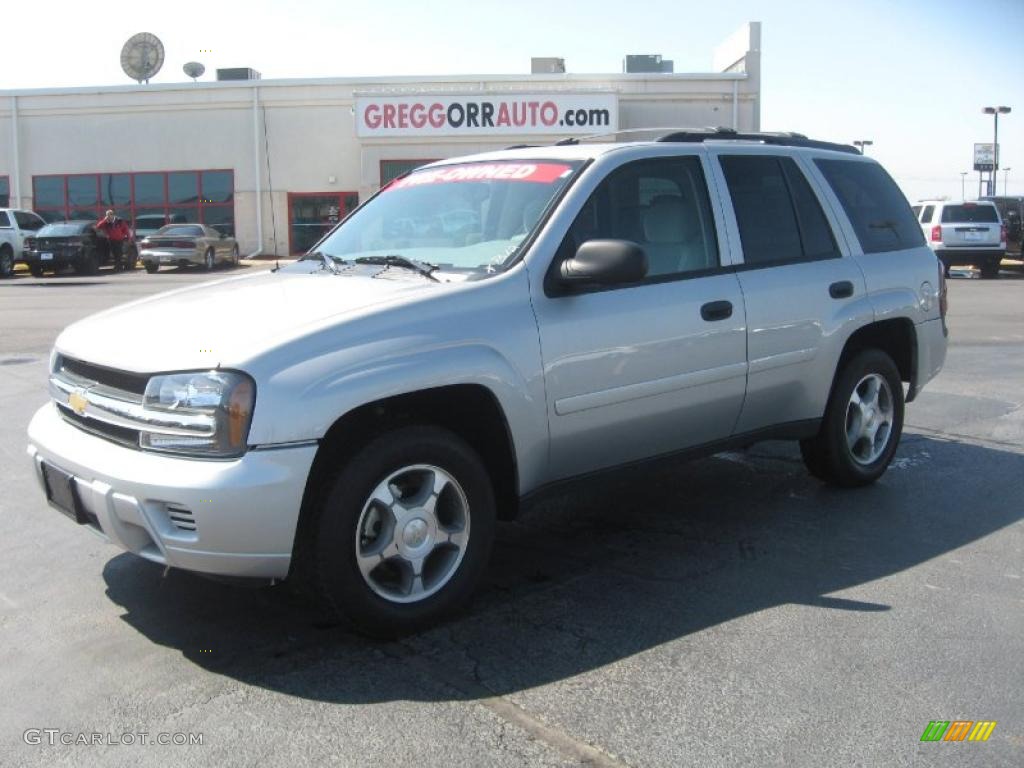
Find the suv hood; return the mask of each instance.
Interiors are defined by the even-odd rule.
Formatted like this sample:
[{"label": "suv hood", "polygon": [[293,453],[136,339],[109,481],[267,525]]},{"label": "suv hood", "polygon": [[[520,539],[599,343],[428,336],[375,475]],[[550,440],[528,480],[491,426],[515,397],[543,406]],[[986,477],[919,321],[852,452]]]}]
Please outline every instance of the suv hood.
[{"label": "suv hood", "polygon": [[365,313],[369,308],[398,303],[427,292],[452,288],[451,284],[433,283],[412,274],[409,279],[378,279],[356,275],[334,275],[319,271],[308,273],[266,273],[237,277],[156,295],[98,313],[69,326],[59,336],[55,346],[60,353],[95,364],[139,373],[237,366],[258,353],[298,335]]}]

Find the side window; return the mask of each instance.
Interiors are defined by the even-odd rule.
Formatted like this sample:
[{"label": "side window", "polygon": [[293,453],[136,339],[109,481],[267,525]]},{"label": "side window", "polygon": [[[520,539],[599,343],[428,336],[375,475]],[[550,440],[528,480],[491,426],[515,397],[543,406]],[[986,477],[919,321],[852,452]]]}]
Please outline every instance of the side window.
[{"label": "side window", "polygon": [[557,260],[569,258],[581,244],[591,239],[622,239],[636,242],[644,248],[648,262],[648,279],[705,271],[720,266],[717,241],[705,178],[697,156],[683,156],[634,161],[613,171],[595,190],[576,218],[558,251]]},{"label": "side window", "polygon": [[746,264],[760,265],[836,257],[838,251],[830,228],[819,203],[804,176],[791,158],[761,155],[720,156],[737,222]]},{"label": "side window", "polygon": [[855,231],[864,253],[880,253],[925,245],[923,233],[906,199],[896,184],[880,165],[873,162],[850,160],[817,159],[815,162],[838,198]]},{"label": "side window", "polygon": [[19,211],[15,211],[14,215],[20,229],[32,231],[36,231],[43,226],[42,220],[32,214]]},{"label": "side window", "polygon": [[7,212],[5,211],[0,211],[0,227],[7,228],[11,227],[11,222]]},{"label": "side window", "polygon": [[929,205],[924,207],[923,211],[921,212],[920,221],[922,224],[926,224],[931,223],[934,214],[935,206],[933,205]]},{"label": "side window", "polygon": [[919,206],[912,206],[912,210],[916,218],[920,215],[920,214],[922,207],[918,205]]}]

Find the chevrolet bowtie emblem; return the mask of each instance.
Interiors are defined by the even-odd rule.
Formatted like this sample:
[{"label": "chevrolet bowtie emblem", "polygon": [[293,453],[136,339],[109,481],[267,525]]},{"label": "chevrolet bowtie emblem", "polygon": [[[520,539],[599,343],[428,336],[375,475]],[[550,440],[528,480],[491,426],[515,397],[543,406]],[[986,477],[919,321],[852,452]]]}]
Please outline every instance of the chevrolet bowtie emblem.
[{"label": "chevrolet bowtie emblem", "polygon": [[69,405],[74,412],[79,415],[84,415],[87,404],[87,400],[82,392],[78,391],[74,391],[69,394],[68,401]]}]

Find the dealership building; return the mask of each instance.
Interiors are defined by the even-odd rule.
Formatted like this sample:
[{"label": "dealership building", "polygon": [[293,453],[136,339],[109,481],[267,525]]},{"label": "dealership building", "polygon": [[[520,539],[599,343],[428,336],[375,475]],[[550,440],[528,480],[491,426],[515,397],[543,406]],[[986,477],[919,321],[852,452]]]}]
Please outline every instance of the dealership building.
[{"label": "dealership building", "polygon": [[341,217],[396,176],[430,161],[521,144],[545,144],[569,137],[653,127],[730,127],[743,131],[760,130],[760,24],[745,25],[716,49],[711,73],[675,73],[658,57],[632,57],[627,72],[609,75],[564,73],[559,59],[536,60],[530,75],[233,80],[99,87],[0,91],[0,207],[31,208],[48,220],[99,218],[108,207],[130,220],[142,214],[176,215],[176,220],[201,221],[236,235],[244,254],[286,255],[303,252]]}]

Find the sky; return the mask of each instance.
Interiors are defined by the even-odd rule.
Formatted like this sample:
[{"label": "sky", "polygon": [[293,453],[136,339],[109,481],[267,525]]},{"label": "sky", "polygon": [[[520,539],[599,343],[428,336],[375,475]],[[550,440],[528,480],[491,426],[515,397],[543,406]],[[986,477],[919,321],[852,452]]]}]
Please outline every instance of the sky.
[{"label": "sky", "polygon": [[45,8],[44,34],[5,34],[0,90],[74,86],[122,85],[131,82],[119,67],[120,46],[134,33],[148,30],[163,40],[166,62],[152,83],[185,81],[181,65],[190,60],[205,63],[207,81],[222,67],[253,67],[266,78],[528,73],[531,56],[562,56],[571,73],[617,73],[625,53],[659,53],[675,62],[675,72],[711,72],[713,48],[746,21],[762,21],[762,130],[795,130],[811,137],[847,143],[860,138],[874,141],[868,152],[883,163],[911,199],[961,194],[962,171],[969,171],[965,188],[968,198],[977,194],[978,176],[971,170],[973,143],[992,141],[993,119],[980,111],[986,105],[1009,105],[1013,112],[1000,118],[1001,167],[998,192],[1024,195],[1024,0],[832,0],[771,2],[651,0],[636,4],[598,0],[514,0],[389,0],[373,3],[330,0],[251,0],[243,4],[208,0],[193,6],[133,3],[96,4],[50,0]]}]

